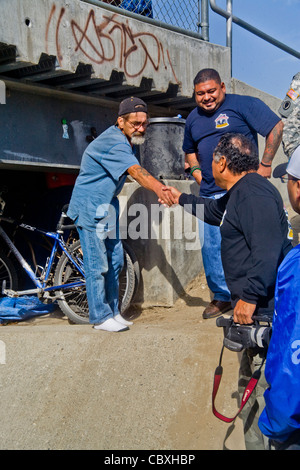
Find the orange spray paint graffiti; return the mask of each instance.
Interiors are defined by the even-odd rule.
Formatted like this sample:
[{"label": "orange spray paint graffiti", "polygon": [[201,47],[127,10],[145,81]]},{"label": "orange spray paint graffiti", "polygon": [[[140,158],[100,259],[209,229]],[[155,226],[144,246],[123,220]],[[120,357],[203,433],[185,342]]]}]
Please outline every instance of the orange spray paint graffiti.
[{"label": "orange spray paint graffiti", "polygon": [[[80,53],[90,62],[96,64],[101,64],[118,61],[118,65],[121,71],[123,71],[126,77],[132,78],[142,76],[148,64],[152,68],[155,73],[159,73],[162,69],[166,70],[169,68],[173,80],[178,84],[179,82],[176,76],[174,68],[171,61],[169,50],[164,48],[162,42],[158,39],[156,35],[148,31],[142,32],[134,32],[127,19],[123,20],[122,15],[112,14],[111,16],[106,12],[102,13],[102,21],[97,23],[95,11],[92,8],[88,13],[84,27],[81,27],[77,20],[73,18],[68,22],[74,43],[73,53]],[[56,5],[53,4],[47,21],[45,39],[47,53],[48,45],[50,38],[50,31],[54,26],[57,58],[61,66],[64,58],[61,45],[61,41],[64,37],[61,27],[66,12],[66,8],[61,8],[56,13]],[[138,54],[138,60],[136,60],[136,54]]]}]

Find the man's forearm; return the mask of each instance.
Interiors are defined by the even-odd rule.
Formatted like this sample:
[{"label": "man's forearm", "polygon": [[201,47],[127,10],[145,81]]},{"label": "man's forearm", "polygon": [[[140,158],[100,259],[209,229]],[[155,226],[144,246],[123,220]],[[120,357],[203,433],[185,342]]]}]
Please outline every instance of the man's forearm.
[{"label": "man's forearm", "polygon": [[157,180],[144,168],[138,165],[134,165],[128,169],[128,173],[141,185],[146,189],[154,191],[156,193],[160,190],[163,185],[162,183],[161,183]]},{"label": "man's forearm", "polygon": [[262,163],[267,164],[271,164],[276,153],[278,149],[282,139],[283,126],[284,126],[282,121],[279,121],[276,126],[272,129],[270,133],[267,135],[266,140],[264,152],[262,159]]},{"label": "man's forearm", "polygon": [[222,208],[221,199],[216,200],[208,198],[203,198],[200,196],[196,196],[192,194],[188,194],[182,193],[178,199],[178,203],[188,212],[200,219],[211,225],[219,226],[223,216],[225,210],[225,206]]},{"label": "man's forearm", "polygon": [[[198,184],[200,184],[202,179],[202,175],[201,171],[197,157],[196,153],[192,153],[194,154],[186,154],[186,160],[189,165],[192,170],[193,168],[192,175]],[[194,169],[197,167],[199,167],[199,169]]]},{"label": "man's forearm", "polygon": [[152,176],[147,170],[139,165],[133,165],[127,170],[130,175],[142,186],[146,189],[154,192],[158,197],[162,203],[166,203],[167,205],[171,205],[175,202],[173,197],[171,193],[162,191],[164,187],[165,189],[165,185]]}]

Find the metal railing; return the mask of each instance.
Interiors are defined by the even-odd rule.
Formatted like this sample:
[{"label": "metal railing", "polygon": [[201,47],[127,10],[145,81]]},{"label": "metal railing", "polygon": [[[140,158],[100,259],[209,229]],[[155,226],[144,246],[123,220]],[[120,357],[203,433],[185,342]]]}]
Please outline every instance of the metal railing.
[{"label": "metal railing", "polygon": [[143,18],[150,21],[173,30],[181,30],[190,35],[199,37],[203,39],[208,40],[206,36],[206,29],[208,26],[208,22],[206,18],[202,21],[203,16],[208,12],[208,0],[185,0],[181,1],[167,0],[102,0],[98,1],[88,0],[81,0],[90,3],[106,5],[113,11],[117,11],[120,7],[125,15],[136,17],[135,15],[139,15],[139,19]]},{"label": "metal railing", "polygon": [[232,48],[232,22],[236,24],[264,40],[286,52],[300,59],[300,52],[293,49],[272,37],[232,14],[232,0],[227,0],[227,10],[224,10],[218,7],[215,0],[210,0],[210,5],[213,11],[227,19],[227,46]]}]

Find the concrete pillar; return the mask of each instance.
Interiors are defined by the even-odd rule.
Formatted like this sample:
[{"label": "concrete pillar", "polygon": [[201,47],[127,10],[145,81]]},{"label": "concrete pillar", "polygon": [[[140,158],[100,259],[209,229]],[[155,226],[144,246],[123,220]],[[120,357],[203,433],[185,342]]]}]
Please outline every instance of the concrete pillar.
[{"label": "concrete pillar", "polygon": [[[176,300],[184,291],[188,283],[192,281],[203,269],[197,219],[184,210],[180,205],[172,208],[166,208],[158,204],[156,195],[141,187],[135,182],[127,182],[124,187],[119,197],[121,209],[120,223],[121,227],[121,235],[133,249],[139,261],[141,272],[141,282],[134,302],[143,306],[172,306]],[[177,188],[182,192],[198,194],[198,185],[191,181],[179,180],[169,180],[164,182]]]}]

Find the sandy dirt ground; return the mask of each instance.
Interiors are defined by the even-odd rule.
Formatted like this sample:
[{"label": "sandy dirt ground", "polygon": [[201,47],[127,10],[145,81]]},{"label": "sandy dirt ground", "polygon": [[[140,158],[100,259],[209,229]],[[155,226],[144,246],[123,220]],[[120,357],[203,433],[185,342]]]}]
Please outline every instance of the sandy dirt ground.
[{"label": "sandy dirt ground", "polygon": [[[73,325],[59,312],[26,321],[0,327],[0,394],[1,398],[0,417],[0,449],[103,450],[245,450],[241,421],[238,417],[232,426],[214,417],[211,408],[211,396],[214,370],[218,364],[223,336],[222,329],[217,327],[214,320],[202,320],[202,312],[211,298],[202,275],[193,281],[182,298],[171,308],[157,307],[145,310],[133,309],[129,312],[135,322],[128,332],[116,333],[96,331],[90,326]],[[237,410],[237,392],[238,362],[236,354],[225,349],[223,361],[224,374],[217,398],[217,410],[232,417]]]}]

